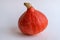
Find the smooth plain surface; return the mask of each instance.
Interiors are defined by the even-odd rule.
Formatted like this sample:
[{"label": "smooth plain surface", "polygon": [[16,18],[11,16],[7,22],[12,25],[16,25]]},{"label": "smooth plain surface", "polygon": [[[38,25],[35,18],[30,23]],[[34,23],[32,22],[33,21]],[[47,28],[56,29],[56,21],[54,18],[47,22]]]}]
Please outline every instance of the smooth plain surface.
[{"label": "smooth plain surface", "polygon": [[[0,0],[0,40],[60,40],[60,0]],[[46,29],[42,32],[36,35],[32,36],[28,36],[24,35],[20,32],[19,33],[18,25],[18,21],[19,17],[23,14],[24,11],[26,11],[26,8],[23,4],[25,1],[30,2],[34,7],[35,8],[40,11],[44,13],[47,17],[49,21],[49,23]]]}]

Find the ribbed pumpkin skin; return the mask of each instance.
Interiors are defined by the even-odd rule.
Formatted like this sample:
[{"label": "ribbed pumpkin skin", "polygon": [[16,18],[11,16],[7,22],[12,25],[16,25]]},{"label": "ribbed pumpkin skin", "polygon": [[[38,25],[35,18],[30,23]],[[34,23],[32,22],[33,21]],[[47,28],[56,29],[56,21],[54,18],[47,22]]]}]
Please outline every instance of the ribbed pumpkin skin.
[{"label": "ribbed pumpkin skin", "polygon": [[47,27],[48,21],[45,15],[42,13],[36,10],[32,7],[31,7],[28,9],[27,10],[19,19],[18,24],[19,29],[23,32],[22,33],[31,35],[36,34],[42,31]]}]

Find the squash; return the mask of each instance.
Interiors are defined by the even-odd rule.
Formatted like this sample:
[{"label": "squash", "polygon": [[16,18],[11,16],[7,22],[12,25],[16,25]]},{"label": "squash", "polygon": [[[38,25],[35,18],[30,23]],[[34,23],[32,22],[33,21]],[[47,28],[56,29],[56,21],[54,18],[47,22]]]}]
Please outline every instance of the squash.
[{"label": "squash", "polygon": [[19,18],[18,22],[18,26],[21,31],[23,34],[32,35],[42,32],[47,26],[48,24],[48,20],[46,16],[41,12],[39,11],[34,8],[33,7],[30,3],[24,3],[24,4],[27,8],[27,12],[26,10],[20,18]]}]

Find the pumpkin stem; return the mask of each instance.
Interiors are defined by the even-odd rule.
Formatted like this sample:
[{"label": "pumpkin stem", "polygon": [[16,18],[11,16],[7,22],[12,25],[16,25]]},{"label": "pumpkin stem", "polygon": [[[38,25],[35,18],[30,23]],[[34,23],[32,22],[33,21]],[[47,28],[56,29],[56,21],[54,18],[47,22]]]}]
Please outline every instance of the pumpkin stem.
[{"label": "pumpkin stem", "polygon": [[27,9],[31,7],[32,5],[29,3],[25,2],[24,4],[27,8]]}]

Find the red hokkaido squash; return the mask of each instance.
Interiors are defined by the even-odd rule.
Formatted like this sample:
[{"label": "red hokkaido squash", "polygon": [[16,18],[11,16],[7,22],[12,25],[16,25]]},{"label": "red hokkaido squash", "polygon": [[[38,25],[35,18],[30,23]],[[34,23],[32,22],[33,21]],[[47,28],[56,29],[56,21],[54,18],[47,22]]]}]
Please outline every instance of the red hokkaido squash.
[{"label": "red hokkaido squash", "polygon": [[45,15],[41,12],[33,8],[31,4],[29,3],[25,3],[23,4],[27,7],[27,11],[23,13],[23,15],[19,18],[18,22],[18,26],[22,33],[30,35],[33,35],[39,33],[44,30],[47,26],[48,24],[48,20]]}]

